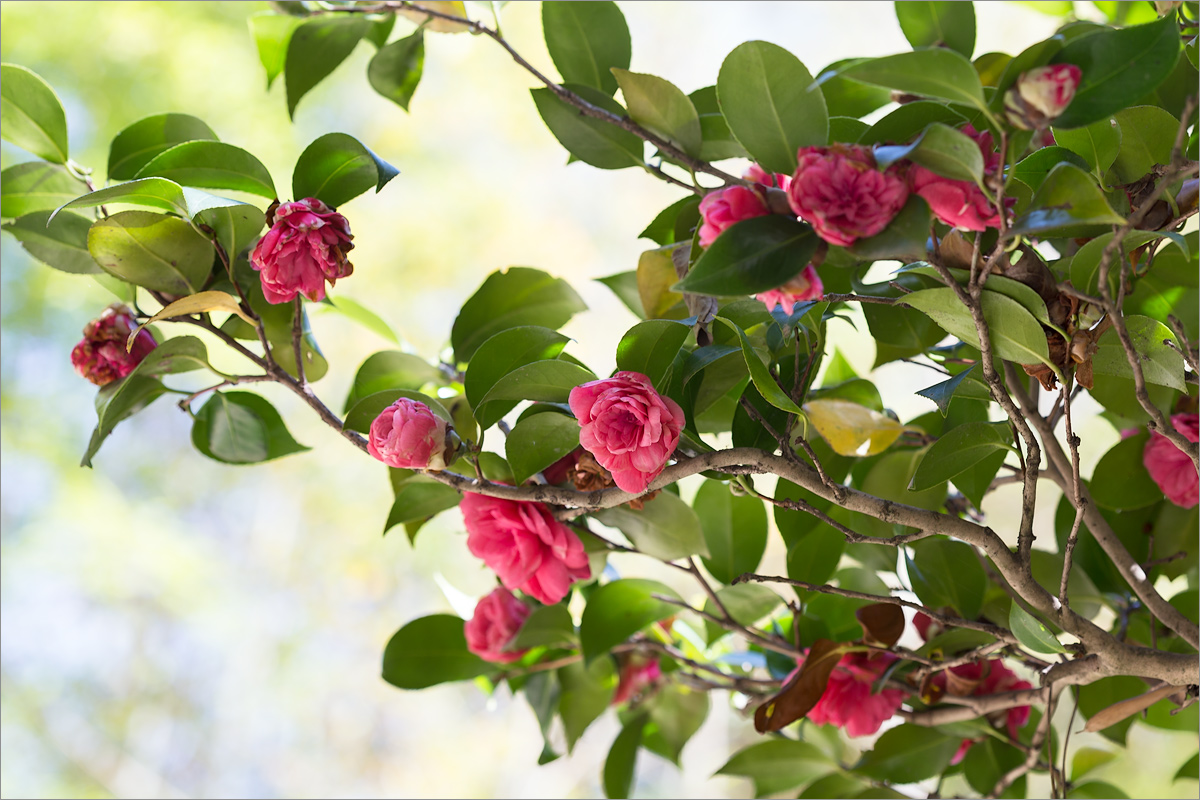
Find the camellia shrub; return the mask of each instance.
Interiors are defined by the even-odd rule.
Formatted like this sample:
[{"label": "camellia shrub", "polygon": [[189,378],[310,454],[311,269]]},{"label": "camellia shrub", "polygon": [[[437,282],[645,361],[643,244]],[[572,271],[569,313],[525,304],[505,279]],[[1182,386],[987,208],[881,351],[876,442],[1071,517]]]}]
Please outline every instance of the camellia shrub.
[{"label": "camellia shrub", "polygon": [[[403,620],[383,653],[382,678],[404,691],[461,680],[525,695],[547,737],[539,764],[558,758],[611,706],[622,723],[602,773],[608,796],[628,795],[641,749],[676,760],[715,702],[733,703],[762,740],[730,755],[718,773],[752,778],[758,795],[891,797],[961,775],[958,787],[985,797],[1025,797],[1029,775],[1044,774],[1055,797],[1121,797],[1119,789],[1086,776],[1099,757],[1069,758],[1072,726],[1122,742],[1135,716],[1152,726],[1195,732],[1198,723],[1197,358],[1197,3],[1118,3],[1111,25],[1074,20],[1022,52],[974,55],[975,19],[971,2],[899,2],[894,10],[913,51],[839,62],[815,72],[778,45],[750,40],[723,57],[716,84],[687,93],[663,78],[632,71],[629,30],[616,3],[543,2],[544,41],[561,81],[536,69],[502,36],[495,4],[281,2],[249,20],[269,80],[283,76],[289,112],[364,39],[376,50],[365,77],[381,96],[406,108],[421,80],[425,35],[475,33],[480,47],[503,47],[536,84],[529,100],[572,159],[599,169],[638,169],[679,189],[680,199],[644,224],[650,246],[630,268],[600,280],[641,320],[620,337],[614,375],[598,375],[571,354],[560,328],[585,306],[567,282],[533,267],[493,271],[458,312],[439,362],[392,350],[365,355],[347,399],[321,396],[327,366],[305,314],[354,279],[354,223],[338,207],[397,178],[397,170],[350,135],[330,131],[307,146],[283,188],[260,161],[192,116],[176,112],[133,121],[113,139],[104,180],[69,158],[64,111],[50,85],[21,65],[2,66],[3,137],[39,158],[3,171],[3,228],[49,267],[98,278],[117,298],[90,321],[69,359],[80,376],[98,386],[96,426],[81,463],[92,467],[113,427],[167,394],[193,419],[192,446],[227,464],[255,464],[306,451],[254,384],[280,383],[388,473],[396,500],[380,521],[413,539],[434,514],[461,512],[468,550],[497,576],[469,620],[446,614]],[[887,410],[890,389],[854,372],[834,349],[854,307],[876,341],[876,366],[901,360],[928,380],[929,413],[903,421]],[[1071,406],[1086,392],[1121,437],[1085,475]],[[633,553],[688,574],[694,596],[605,566],[609,553]],[[988,493],[1011,483],[1021,488],[1013,525],[991,526],[982,511]],[[244,373],[214,370],[210,345],[241,354]],[[210,371],[212,384],[195,392],[172,387],[174,375]],[[787,549],[786,565],[759,568],[775,530]],[[1044,509],[1046,483],[1062,491],[1057,509]],[[1177,777],[1197,777],[1195,754]]]}]

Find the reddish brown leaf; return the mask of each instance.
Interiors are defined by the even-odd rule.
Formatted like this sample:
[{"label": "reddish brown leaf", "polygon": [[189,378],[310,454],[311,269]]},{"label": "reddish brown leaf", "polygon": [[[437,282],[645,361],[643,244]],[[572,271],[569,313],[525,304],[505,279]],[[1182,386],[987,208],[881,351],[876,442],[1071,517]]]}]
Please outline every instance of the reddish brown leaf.
[{"label": "reddish brown leaf", "polygon": [[904,630],[905,622],[902,610],[898,605],[884,603],[875,603],[858,608],[854,614],[864,629],[866,641],[886,647],[891,647],[898,641]]},{"label": "reddish brown leaf", "polygon": [[825,690],[832,672],[843,654],[852,645],[836,643],[826,639],[819,639],[814,642],[798,673],[779,693],[759,706],[755,713],[755,729],[760,733],[776,731],[805,716],[818,702]]}]

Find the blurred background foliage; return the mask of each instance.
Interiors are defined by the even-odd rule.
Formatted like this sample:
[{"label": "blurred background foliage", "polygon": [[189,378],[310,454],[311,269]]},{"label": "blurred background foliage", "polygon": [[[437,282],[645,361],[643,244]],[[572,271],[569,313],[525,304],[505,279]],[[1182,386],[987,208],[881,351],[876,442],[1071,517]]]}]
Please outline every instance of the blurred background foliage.
[{"label": "blurred background foliage", "polygon": [[[0,277],[0,448],[0,626],[4,643],[0,665],[0,793],[6,796],[598,796],[601,764],[618,727],[611,717],[592,726],[571,757],[537,768],[540,733],[527,705],[456,683],[407,694],[386,686],[378,676],[383,645],[398,626],[422,614],[469,610],[493,579],[467,552],[456,511],[427,524],[413,548],[402,535],[379,536],[391,500],[386,475],[287,395],[267,389],[298,439],[314,451],[251,469],[218,465],[190,448],[188,418],[165,400],[118,428],[92,471],[77,467],[94,420],[93,388],[74,375],[67,356],[83,325],[112,300],[93,280],[42,268],[4,236]],[[300,105],[294,125],[288,121],[281,80],[269,91],[245,22],[264,2],[5,2],[0,10],[0,56],[37,71],[55,87],[67,108],[72,154],[102,175],[111,136],[140,117],[172,110],[200,116],[222,139],[258,154],[282,187],[304,145],[329,130],[351,133],[401,169],[382,195],[365,195],[342,207],[356,232],[355,273],[333,293],[364,303],[386,319],[412,351],[432,359],[445,347],[456,310],[491,270],[508,265],[532,265],[569,279],[592,308],[565,328],[575,353],[601,375],[614,368],[614,344],[635,319],[594,278],[631,269],[644,248],[636,234],[680,192],[632,171],[603,172],[566,161],[529,99],[530,80],[498,47],[467,35],[427,37],[425,74],[408,114],[371,92],[364,75],[372,49],[365,43]],[[688,91],[713,83],[722,56],[744,40],[764,38],[797,53],[813,72],[838,59],[908,50],[888,3],[645,3],[623,4],[633,36],[633,69],[664,76]],[[745,796],[749,782],[710,775],[732,749],[756,736],[724,698],[715,698],[713,714],[684,752],[682,772],[651,755],[642,756],[638,796]],[[1129,751],[1094,774],[1137,796],[1196,796],[1196,781],[1169,782],[1195,737],[1134,725]],[[332,369],[316,391],[339,408],[359,362],[392,344],[337,315],[316,312],[313,324]],[[979,53],[1014,52],[1051,34],[1060,20],[1029,4],[979,3]],[[541,37],[537,3],[510,3],[502,10],[504,33],[535,66],[554,74]],[[906,419],[933,407],[912,393],[926,377],[890,364],[875,374],[893,393],[884,401]],[[868,372],[875,347],[861,325],[836,327],[835,342],[860,373]],[[1085,471],[1116,439],[1116,433],[1096,418],[1083,426]],[[998,491],[985,509],[1001,520],[1017,495]],[[4,143],[0,166],[29,159]],[[1071,744],[1104,746],[1097,735],[1083,735]],[[393,38],[413,28],[401,19]]]}]

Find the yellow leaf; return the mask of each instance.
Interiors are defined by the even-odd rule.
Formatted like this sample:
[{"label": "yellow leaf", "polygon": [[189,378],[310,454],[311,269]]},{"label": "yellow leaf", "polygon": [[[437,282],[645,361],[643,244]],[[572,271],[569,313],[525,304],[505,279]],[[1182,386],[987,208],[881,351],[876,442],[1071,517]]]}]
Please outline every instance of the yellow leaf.
[{"label": "yellow leaf", "polygon": [[[442,33],[455,33],[467,31],[471,29],[469,25],[429,16],[416,9],[399,9],[398,14],[419,23],[429,20],[424,29],[428,31]],[[421,8],[466,19],[467,15],[465,5],[461,0],[454,1],[434,0],[421,0],[416,4]]]},{"label": "yellow leaf", "polygon": [[647,319],[661,318],[664,313],[683,299],[682,295],[669,290],[679,279],[673,260],[673,253],[680,248],[681,244],[673,244],[643,252],[639,258],[636,277],[639,294]]},{"label": "yellow leaf", "polygon": [[903,432],[916,429],[902,424],[885,415],[863,406],[848,401],[835,399],[813,400],[803,406],[811,423],[837,453],[844,456],[871,456],[886,450]]},{"label": "yellow leaf", "polygon": [[252,326],[258,327],[257,323],[243,311],[237,300],[226,292],[216,291],[204,291],[183,298],[168,305],[132,332],[127,341],[127,349],[131,349],[138,333],[148,325],[161,320],[213,311],[222,311],[236,314]]}]

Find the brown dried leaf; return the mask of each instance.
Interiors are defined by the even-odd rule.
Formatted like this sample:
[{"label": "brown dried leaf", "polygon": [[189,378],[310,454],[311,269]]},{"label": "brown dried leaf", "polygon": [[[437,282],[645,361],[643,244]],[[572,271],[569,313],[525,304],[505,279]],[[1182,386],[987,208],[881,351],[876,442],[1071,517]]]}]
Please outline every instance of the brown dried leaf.
[{"label": "brown dried leaf", "polygon": [[1144,710],[1160,700],[1173,694],[1184,691],[1184,687],[1171,685],[1164,685],[1139,695],[1116,703],[1091,716],[1083,730],[1088,733],[1102,730]]},{"label": "brown dried leaf", "polygon": [[855,616],[863,627],[866,641],[886,647],[892,647],[898,640],[903,633],[905,625],[903,613],[899,606],[886,603],[874,603],[859,608],[855,612]]},{"label": "brown dried leaf", "polygon": [[801,668],[793,679],[783,687],[781,691],[758,707],[755,712],[755,728],[759,733],[774,732],[803,717],[814,707],[824,693],[831,674],[844,652],[851,645],[838,643],[825,639],[819,639],[814,642]]}]

